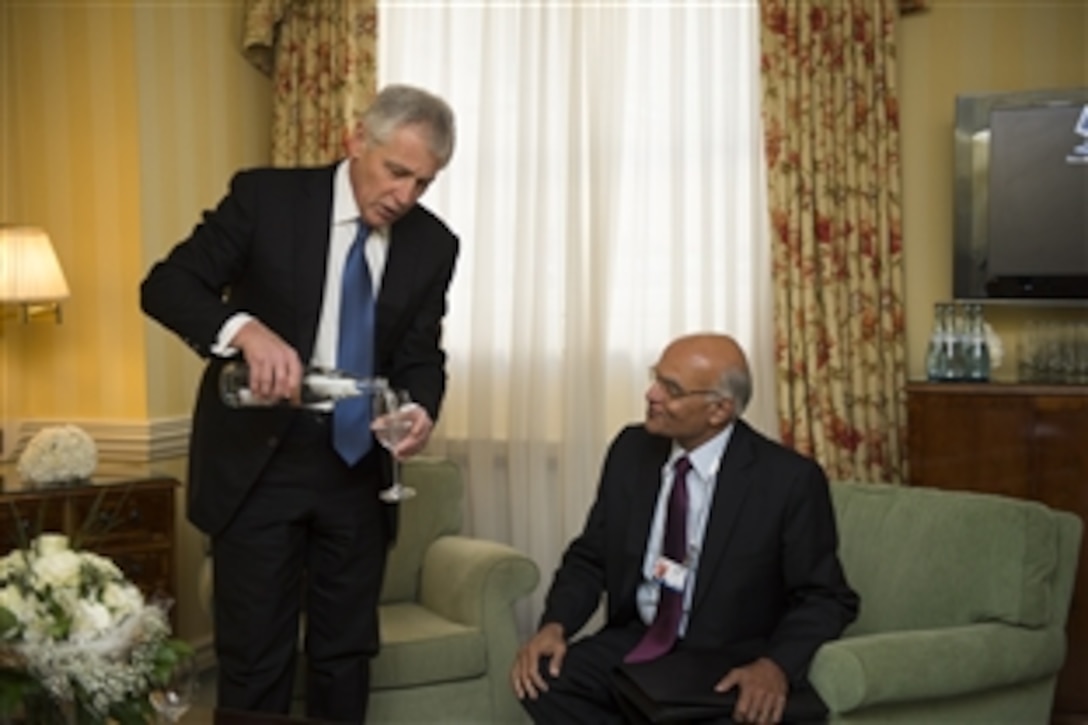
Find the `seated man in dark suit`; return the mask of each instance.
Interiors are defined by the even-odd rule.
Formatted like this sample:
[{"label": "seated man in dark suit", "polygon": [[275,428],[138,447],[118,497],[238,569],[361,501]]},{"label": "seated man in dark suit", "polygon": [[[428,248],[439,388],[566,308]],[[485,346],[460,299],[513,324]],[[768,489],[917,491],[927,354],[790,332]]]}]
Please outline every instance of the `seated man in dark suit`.
[{"label": "seated man in dark suit", "polygon": [[[838,537],[825,474],[817,463],[757,433],[740,418],[752,392],[746,356],[732,337],[703,333],[677,339],[666,348],[652,372],[644,424],[627,427],[614,440],[604,462],[597,495],[581,534],[567,548],[549,591],[538,632],[520,649],[511,672],[513,688],[536,723],[623,723],[612,682],[615,669],[624,663],[645,662],[679,651],[735,653],[738,661],[721,672],[712,689],[737,695],[732,717],[739,722],[779,722],[791,687],[804,686],[810,661],[822,643],[838,637],[857,614],[858,597],[846,582],[838,557]],[[597,609],[602,594],[606,595],[606,623],[597,633],[570,641]]]}]

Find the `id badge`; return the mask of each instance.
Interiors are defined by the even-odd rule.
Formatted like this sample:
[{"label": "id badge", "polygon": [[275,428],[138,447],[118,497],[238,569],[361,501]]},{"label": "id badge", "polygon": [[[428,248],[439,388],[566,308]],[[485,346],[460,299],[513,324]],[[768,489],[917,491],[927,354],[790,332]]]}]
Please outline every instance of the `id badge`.
[{"label": "id badge", "polygon": [[670,589],[679,592],[683,592],[688,574],[688,568],[682,564],[661,555],[656,561],[653,568],[654,580],[659,582]]}]

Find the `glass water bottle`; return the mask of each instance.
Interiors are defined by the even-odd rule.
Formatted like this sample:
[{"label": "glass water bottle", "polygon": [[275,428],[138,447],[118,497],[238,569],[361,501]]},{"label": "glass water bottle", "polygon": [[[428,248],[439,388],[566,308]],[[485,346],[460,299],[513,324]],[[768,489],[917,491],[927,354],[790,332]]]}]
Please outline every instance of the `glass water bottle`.
[{"label": "glass water bottle", "polygon": [[934,320],[926,358],[926,376],[929,381],[943,381],[947,376],[947,370],[949,362],[948,353],[945,344],[945,336],[949,334],[948,325],[949,310],[946,303],[937,303],[934,307]]},{"label": "glass water bottle", "polygon": [[[339,371],[314,368],[306,368],[301,383],[299,406],[312,407],[342,399],[366,395],[375,390],[387,387],[385,378],[358,378]],[[230,407],[266,407],[291,404],[286,400],[273,400],[256,396],[249,389],[249,367],[244,361],[236,360],[224,365],[220,373],[219,382],[220,395],[224,403]]]},{"label": "glass water bottle", "polygon": [[966,310],[965,377],[969,380],[981,382],[989,380],[991,371],[991,359],[981,304],[970,304]]}]

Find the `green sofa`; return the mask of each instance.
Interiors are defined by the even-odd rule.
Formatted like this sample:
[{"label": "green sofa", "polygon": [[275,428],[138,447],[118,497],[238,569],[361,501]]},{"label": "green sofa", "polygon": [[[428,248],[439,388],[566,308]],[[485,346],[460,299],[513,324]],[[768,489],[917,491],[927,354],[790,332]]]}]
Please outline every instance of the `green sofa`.
[{"label": "green sofa", "polygon": [[859,616],[841,639],[822,646],[810,667],[810,681],[829,707],[831,723],[1049,723],[1055,685],[1066,651],[1065,628],[1076,572],[1082,523],[1078,517],[1031,502],[992,495],[878,484],[836,482],[831,489],[840,531],[842,561],[849,581],[862,597]]}]

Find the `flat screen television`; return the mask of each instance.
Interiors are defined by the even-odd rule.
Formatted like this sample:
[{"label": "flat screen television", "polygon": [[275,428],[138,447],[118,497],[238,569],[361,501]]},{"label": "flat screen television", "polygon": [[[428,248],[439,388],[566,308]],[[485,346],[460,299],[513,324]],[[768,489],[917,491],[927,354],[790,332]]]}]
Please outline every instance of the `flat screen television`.
[{"label": "flat screen television", "polygon": [[1088,88],[1057,90],[961,95],[956,98],[953,294],[956,299],[1088,300]]}]

